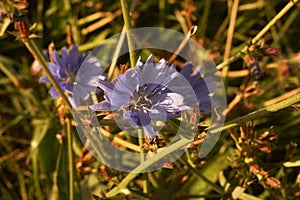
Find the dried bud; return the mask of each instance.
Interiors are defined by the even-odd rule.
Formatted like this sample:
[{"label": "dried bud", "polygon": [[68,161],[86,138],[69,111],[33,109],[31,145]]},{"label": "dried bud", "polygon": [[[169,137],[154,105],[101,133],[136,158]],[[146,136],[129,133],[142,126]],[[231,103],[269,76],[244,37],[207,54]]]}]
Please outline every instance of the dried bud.
[{"label": "dried bud", "polygon": [[106,166],[102,165],[100,168],[101,173],[102,173],[105,178],[110,179],[111,178],[108,172],[107,171]]},{"label": "dried bud", "polygon": [[67,22],[66,29],[66,33],[67,35],[66,40],[68,45],[70,46],[74,44],[74,40],[72,31],[72,27],[71,23]]},{"label": "dried bud", "polygon": [[280,54],[280,49],[275,47],[263,47],[259,48],[260,53],[266,56],[276,56]]},{"label": "dried bud", "polygon": [[48,50],[49,54],[48,55],[50,62],[55,63],[53,56],[53,54],[55,50],[55,46],[53,42],[51,42],[48,46]]},{"label": "dried bud", "polygon": [[250,171],[254,174],[256,175],[257,174],[260,172],[260,166],[259,168],[258,164],[255,164],[250,166]]},{"label": "dried bud", "polygon": [[15,29],[17,29],[18,30],[20,34],[20,38],[25,42],[28,42],[28,38],[30,34],[29,24],[28,19],[26,16],[22,15],[20,16],[16,16],[14,17],[15,23]]},{"label": "dried bud", "polygon": [[274,177],[267,177],[265,183],[269,185],[271,189],[272,188],[277,188],[277,189],[281,187],[281,182],[277,179]]},{"label": "dried bud", "polygon": [[258,147],[259,150],[265,153],[271,153],[271,147],[269,145],[265,144],[266,145],[261,145],[261,147]]},{"label": "dried bud", "polygon": [[281,61],[283,62],[279,65],[278,70],[279,75],[281,78],[288,77],[290,73],[291,69],[290,64],[289,65],[288,61],[284,60],[286,61]]},{"label": "dried bud", "polygon": [[121,74],[124,74],[129,68],[128,64],[123,64],[119,67],[121,67]]}]

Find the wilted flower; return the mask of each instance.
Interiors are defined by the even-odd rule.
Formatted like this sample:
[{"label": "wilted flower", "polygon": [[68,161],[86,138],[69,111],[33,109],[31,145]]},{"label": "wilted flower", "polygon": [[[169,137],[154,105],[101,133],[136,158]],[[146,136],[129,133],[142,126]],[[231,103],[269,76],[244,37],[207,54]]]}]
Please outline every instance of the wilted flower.
[{"label": "wilted flower", "polygon": [[[191,84],[181,75],[177,72],[175,68],[168,65],[168,62],[162,59],[156,64],[153,63],[152,56],[149,56],[145,64],[139,61],[134,69],[130,69],[120,76],[112,83],[101,80],[99,80],[99,87],[105,91],[105,100],[89,107],[94,111],[123,111],[123,117],[129,122],[132,127],[137,128],[142,126],[146,134],[147,138],[151,141],[155,141],[157,136],[156,132],[151,124],[151,120],[164,121],[169,118],[176,118],[180,116],[181,112],[189,110],[192,106],[197,105],[197,98],[191,85],[196,83],[196,77],[190,74],[191,69],[181,72],[193,83]],[[202,85],[199,85],[196,90],[197,92],[201,92]],[[206,94],[207,88],[204,89],[204,94]],[[207,100],[203,98],[203,103]],[[205,84],[203,81],[199,84]]]},{"label": "wilted flower", "polygon": [[[54,63],[50,62],[49,61],[48,66],[52,74],[64,92],[67,92],[69,99],[73,106],[78,106],[80,102],[80,99],[86,100],[89,96],[89,92],[95,91],[95,78],[104,79],[104,76],[98,75],[101,71],[101,67],[97,61],[92,58],[88,58],[89,52],[83,56],[79,54],[77,45],[72,45],[68,53],[66,48],[62,48],[62,56],[59,56],[55,50],[52,55]],[[54,87],[51,87],[49,92],[54,100],[60,96]],[[82,64],[85,59],[88,59],[85,62],[89,63],[88,67],[84,66],[84,68],[79,75],[78,72]],[[50,83],[50,82],[47,76],[42,76],[39,80],[39,82],[44,83]],[[73,90],[75,85],[77,92],[75,97]]]}]

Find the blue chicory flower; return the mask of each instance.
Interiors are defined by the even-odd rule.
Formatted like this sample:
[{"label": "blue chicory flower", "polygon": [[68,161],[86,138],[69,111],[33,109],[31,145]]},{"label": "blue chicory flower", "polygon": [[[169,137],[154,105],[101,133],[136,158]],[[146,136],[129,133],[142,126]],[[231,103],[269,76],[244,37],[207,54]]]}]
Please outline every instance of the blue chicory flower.
[{"label": "blue chicory flower", "polygon": [[196,67],[194,71],[193,70],[194,67],[192,63],[188,62],[182,67],[182,68],[180,72],[185,78],[189,83],[193,89],[196,95],[199,102],[199,109],[202,113],[207,115],[210,114],[212,105],[214,107],[215,107],[214,103],[211,98],[213,94],[212,95],[212,91],[214,91],[216,87],[215,81],[214,81],[212,76],[208,76],[202,77],[202,72],[203,68],[201,67]]},{"label": "blue chicory flower", "polygon": [[[73,107],[77,107],[80,103],[80,99],[85,100],[89,97],[89,92],[95,91],[95,87],[97,78],[104,79],[104,76],[99,75],[101,67],[97,61],[89,57],[90,52],[84,55],[84,56],[79,54],[78,48],[75,44],[70,47],[69,53],[66,48],[62,48],[62,56],[59,56],[55,50],[52,55],[54,63],[48,61],[48,66],[50,71],[64,92],[67,92],[70,101]],[[49,92],[53,99],[58,99],[59,95],[55,88],[51,86]],[[78,74],[81,65],[86,58],[89,65],[89,67],[86,67]],[[40,83],[50,83],[50,82],[47,76],[42,76],[39,80]],[[74,88],[75,84],[78,92],[74,96]]]},{"label": "blue chicory flower", "polygon": [[[132,127],[137,128],[142,126],[146,134],[147,138],[151,141],[155,141],[157,136],[156,132],[151,124],[151,120],[165,121],[166,119],[179,117],[182,111],[187,111],[193,106],[197,104],[197,98],[192,87],[190,86],[195,86],[195,91],[199,93],[199,100],[205,102],[210,99],[207,97],[201,97],[201,93],[208,96],[208,90],[203,79],[202,80],[198,73],[191,73],[192,69],[192,64],[187,64],[181,74],[177,72],[175,68],[168,65],[168,62],[162,59],[156,64],[153,63],[152,55],[150,55],[144,65],[139,59],[136,66],[136,68],[127,70],[124,74],[119,75],[114,82],[109,82],[100,80],[98,85],[105,93],[104,100],[97,104],[90,106],[91,110],[96,111],[123,111],[123,117],[129,122]],[[203,105],[203,111],[208,111]],[[200,82],[195,79],[200,79]]]}]

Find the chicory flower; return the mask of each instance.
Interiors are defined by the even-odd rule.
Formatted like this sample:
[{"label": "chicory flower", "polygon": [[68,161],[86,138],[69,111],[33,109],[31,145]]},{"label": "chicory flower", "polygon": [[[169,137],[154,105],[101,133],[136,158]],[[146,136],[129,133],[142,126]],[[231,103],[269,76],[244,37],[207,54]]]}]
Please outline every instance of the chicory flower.
[{"label": "chicory flower", "polygon": [[[52,74],[56,80],[63,91],[67,93],[72,106],[77,107],[80,103],[80,99],[85,100],[89,97],[89,92],[95,91],[95,86],[97,78],[104,79],[104,76],[100,75],[101,67],[98,62],[93,60],[93,58],[89,58],[89,53],[85,54],[84,56],[79,54],[78,48],[75,44],[70,47],[69,53],[66,48],[62,48],[62,54],[60,57],[55,50],[52,55],[54,63],[48,61],[48,66]],[[58,99],[59,95],[55,88],[51,86],[49,92],[53,99]],[[86,67],[78,74],[77,74],[82,64],[85,59],[88,59],[85,62],[89,63],[88,67]],[[42,76],[39,80],[40,83],[50,83],[50,82],[47,76]],[[80,92],[76,92],[76,96],[72,94],[74,94],[74,86],[76,86],[76,90]]]},{"label": "chicory flower", "polygon": [[196,95],[199,102],[199,110],[204,114],[210,114],[212,105],[214,108],[215,106],[215,102],[213,102],[211,98],[213,94],[212,95],[212,91],[214,91],[216,87],[215,81],[214,81],[212,76],[208,76],[202,77],[202,72],[203,68],[201,67],[195,68],[194,72],[193,70],[194,66],[193,67],[192,63],[188,62],[182,68],[180,72],[186,79],[189,83],[193,89]]},{"label": "chicory flower", "polygon": [[193,89],[185,78],[181,74],[177,72],[175,68],[169,66],[167,61],[162,59],[154,65],[152,57],[150,55],[144,65],[139,59],[136,66],[136,68],[127,70],[124,74],[119,75],[117,79],[113,82],[108,82],[103,80],[99,80],[98,86],[104,91],[105,95],[103,101],[97,104],[90,106],[91,110],[96,111],[122,111],[124,119],[126,119],[130,124],[134,128],[142,127],[144,130],[148,139],[152,142],[156,140],[157,135],[151,123],[151,120],[166,121],[166,119],[179,117],[182,111],[190,110],[193,106],[197,104],[197,100],[195,95]]}]

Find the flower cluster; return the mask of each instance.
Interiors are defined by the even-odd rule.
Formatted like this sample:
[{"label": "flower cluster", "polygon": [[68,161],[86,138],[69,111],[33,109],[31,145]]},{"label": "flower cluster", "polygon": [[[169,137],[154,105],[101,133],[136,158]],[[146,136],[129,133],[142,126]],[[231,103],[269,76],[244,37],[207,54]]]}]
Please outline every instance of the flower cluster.
[{"label": "flower cluster", "polygon": [[127,70],[124,74],[119,75],[117,79],[113,82],[108,82],[103,80],[99,80],[98,86],[105,92],[105,100],[89,107],[94,111],[121,111],[124,117],[130,124],[134,128],[142,127],[144,130],[148,139],[152,142],[156,140],[157,135],[151,123],[151,120],[164,121],[170,118],[176,118],[180,116],[182,111],[186,111],[190,109],[200,101],[200,109],[205,113],[209,113],[210,109],[210,100],[209,91],[204,79],[200,77],[200,71],[191,72],[193,67],[191,63],[187,63],[182,69],[181,74],[176,71],[175,67],[170,67],[167,61],[161,59],[157,64],[153,63],[152,55],[150,55],[144,65],[139,59],[135,68]]},{"label": "flower cluster", "polygon": [[[162,59],[157,63],[154,63],[151,54],[144,64],[139,59],[135,68],[127,70],[124,74],[120,74],[114,82],[106,82],[104,76],[100,75],[101,69],[103,70],[97,60],[87,54],[83,56],[79,54],[77,46],[73,45],[68,52],[66,48],[63,48],[61,57],[55,50],[51,56],[54,62],[49,62],[48,66],[52,74],[63,91],[67,93],[70,101],[74,107],[79,105],[81,100],[87,100],[91,91],[95,91],[97,87],[104,91],[104,101],[90,106],[91,111],[112,111],[121,112],[124,119],[134,128],[142,127],[148,139],[152,142],[156,141],[157,134],[152,125],[151,121],[166,121],[167,119],[180,117],[183,111],[187,111],[196,107],[204,114],[209,114],[211,109],[211,91],[215,89],[215,85],[211,78],[201,77],[201,70],[193,70],[194,66],[190,63],[185,64],[179,74],[174,66],[170,66],[166,60]],[[59,98],[59,94],[53,86],[49,91],[53,99]],[[43,83],[50,82],[47,76],[42,76],[38,81]]]},{"label": "flower cluster", "polygon": [[[55,50],[51,55],[54,62],[49,62],[48,65],[49,69],[59,85],[63,91],[67,93],[69,99],[73,106],[77,107],[80,103],[80,99],[85,100],[89,97],[89,92],[95,91],[95,78],[104,79],[104,76],[99,75],[101,67],[96,61],[89,57],[89,53],[82,55],[79,54],[78,48],[75,44],[70,47],[69,53],[66,48],[62,48],[62,54],[60,57]],[[55,88],[51,86],[49,92],[53,99],[58,99],[59,95]],[[50,83],[50,82],[47,76],[40,77],[39,82],[44,83]],[[82,68],[80,73],[78,73],[83,61],[89,63],[89,67]],[[74,96],[74,89],[75,85],[78,92]]]}]

